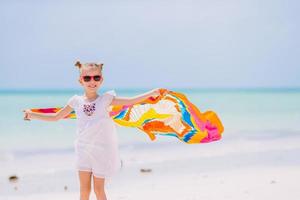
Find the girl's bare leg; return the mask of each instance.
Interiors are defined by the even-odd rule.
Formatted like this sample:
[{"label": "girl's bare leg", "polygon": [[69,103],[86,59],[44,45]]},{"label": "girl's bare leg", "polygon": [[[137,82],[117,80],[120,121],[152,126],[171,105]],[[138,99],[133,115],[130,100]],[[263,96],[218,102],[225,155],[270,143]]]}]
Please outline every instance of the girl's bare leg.
[{"label": "girl's bare leg", "polygon": [[107,200],[104,187],[105,179],[103,178],[98,178],[94,176],[93,175],[94,185],[94,191],[96,195],[97,199],[98,200]]},{"label": "girl's bare leg", "polygon": [[92,174],[91,172],[79,171],[80,187],[80,200],[89,200],[89,198],[91,190],[91,174]]}]

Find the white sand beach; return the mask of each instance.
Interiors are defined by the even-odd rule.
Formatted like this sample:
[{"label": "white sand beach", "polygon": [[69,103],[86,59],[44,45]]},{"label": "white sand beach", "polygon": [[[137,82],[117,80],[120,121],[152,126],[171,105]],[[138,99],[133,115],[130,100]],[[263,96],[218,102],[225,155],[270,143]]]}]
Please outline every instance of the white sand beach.
[{"label": "white sand beach", "polygon": [[[238,135],[234,134],[229,134],[220,141],[208,144],[194,145],[183,144],[169,138],[169,142],[156,142],[140,145],[120,146],[123,165],[121,171],[114,178],[107,180],[107,193],[108,199],[126,200],[155,199],[195,200],[202,199],[216,200],[223,199],[238,200],[242,199],[257,200],[264,200],[268,199],[277,200],[285,199],[296,200],[300,199],[300,193],[298,181],[300,177],[300,134],[296,133],[272,133],[262,133]],[[1,171],[0,194],[0,200],[39,200],[62,199],[66,200],[79,199],[77,173],[72,169],[73,161],[73,154],[69,152],[59,154],[55,153],[44,156],[35,155],[27,158],[19,163],[14,163],[14,169],[7,165],[6,170]],[[7,176],[15,170],[19,171],[17,183],[10,183]],[[150,170],[150,172],[141,172],[141,169]],[[93,193],[90,199],[95,199]]]}]

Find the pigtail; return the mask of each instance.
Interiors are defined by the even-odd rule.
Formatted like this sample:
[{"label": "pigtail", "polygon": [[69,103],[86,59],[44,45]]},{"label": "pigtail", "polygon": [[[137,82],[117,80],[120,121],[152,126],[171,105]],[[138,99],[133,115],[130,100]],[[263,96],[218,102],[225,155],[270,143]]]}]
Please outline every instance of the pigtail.
[{"label": "pigtail", "polygon": [[103,66],[105,64],[101,63],[97,64],[97,62],[95,65],[100,68],[101,72],[103,68]]},{"label": "pigtail", "polygon": [[79,68],[79,70],[82,66],[82,65],[79,60],[77,62],[76,60],[75,66]]}]

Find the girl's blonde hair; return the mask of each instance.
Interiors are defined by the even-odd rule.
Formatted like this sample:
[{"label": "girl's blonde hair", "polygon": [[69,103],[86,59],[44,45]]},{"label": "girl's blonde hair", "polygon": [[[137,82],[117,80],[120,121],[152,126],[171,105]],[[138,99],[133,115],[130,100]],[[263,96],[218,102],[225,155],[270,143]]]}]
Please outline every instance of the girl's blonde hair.
[{"label": "girl's blonde hair", "polygon": [[78,60],[79,61],[76,61],[75,65],[79,70],[80,74],[82,73],[83,69],[89,69],[93,68],[100,69],[100,72],[102,72],[103,67],[103,63],[82,63]]}]

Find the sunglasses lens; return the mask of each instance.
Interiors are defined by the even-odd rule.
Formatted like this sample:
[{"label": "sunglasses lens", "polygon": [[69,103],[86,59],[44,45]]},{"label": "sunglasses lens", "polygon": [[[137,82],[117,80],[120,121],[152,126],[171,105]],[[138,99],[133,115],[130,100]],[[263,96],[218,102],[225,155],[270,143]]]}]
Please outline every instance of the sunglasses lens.
[{"label": "sunglasses lens", "polygon": [[83,76],[83,80],[86,82],[89,82],[91,80],[91,76]]},{"label": "sunglasses lens", "polygon": [[100,81],[101,80],[101,76],[97,76],[99,75],[95,76],[94,77],[95,82],[96,81]]}]

